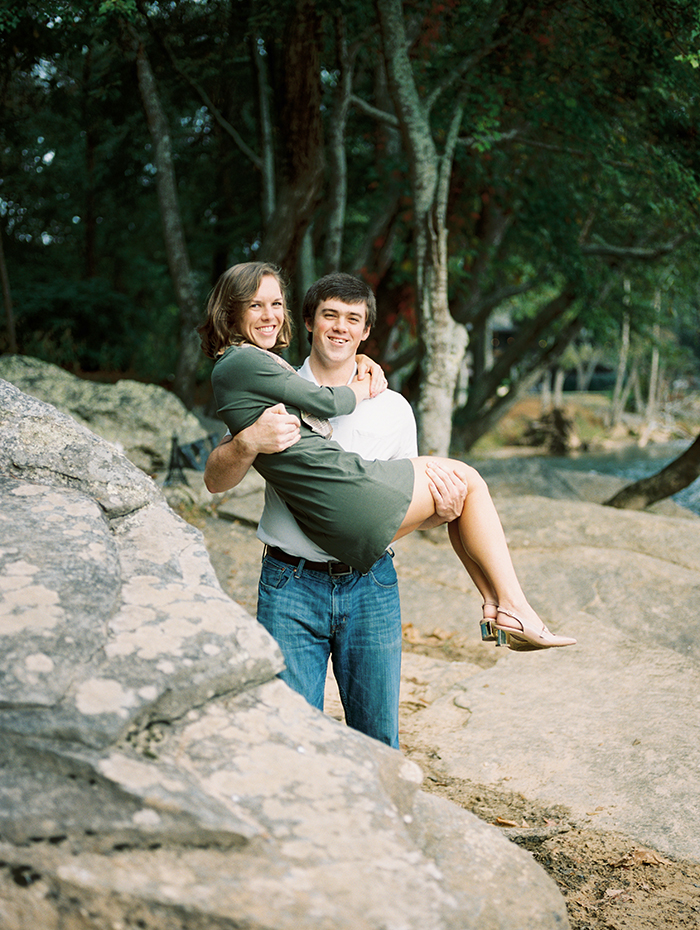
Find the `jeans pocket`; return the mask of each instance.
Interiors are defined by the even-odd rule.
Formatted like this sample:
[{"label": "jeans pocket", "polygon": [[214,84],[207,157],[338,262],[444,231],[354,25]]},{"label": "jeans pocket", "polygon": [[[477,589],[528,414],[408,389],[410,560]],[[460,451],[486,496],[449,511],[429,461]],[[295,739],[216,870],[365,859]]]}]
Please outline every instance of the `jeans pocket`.
[{"label": "jeans pocket", "polygon": [[375,562],[370,570],[369,574],[375,584],[384,589],[394,588],[399,584],[391,555],[386,554]]},{"label": "jeans pocket", "polygon": [[271,559],[263,559],[259,584],[270,589],[281,589],[287,584],[292,574],[293,569],[292,566],[284,565]]}]

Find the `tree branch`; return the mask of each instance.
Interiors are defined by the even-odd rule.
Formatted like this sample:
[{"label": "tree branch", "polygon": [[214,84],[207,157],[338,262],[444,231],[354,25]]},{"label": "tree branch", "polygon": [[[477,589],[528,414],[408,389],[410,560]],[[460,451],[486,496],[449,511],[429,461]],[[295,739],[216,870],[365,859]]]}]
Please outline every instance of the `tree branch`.
[{"label": "tree branch", "polygon": [[354,94],[351,94],[349,99],[351,103],[367,115],[396,129],[400,129],[400,124],[398,118],[393,114],[373,106]]},{"label": "tree branch", "polygon": [[543,277],[539,276],[523,284],[500,288],[472,301],[468,301],[463,307],[459,307],[454,315],[457,322],[479,326],[499,304],[514,297],[528,292],[542,283]]},{"label": "tree branch", "polygon": [[635,169],[636,167],[634,163],[625,162],[601,158],[591,152],[566,146],[559,146],[551,144],[523,138],[517,140],[519,144],[548,151],[558,152],[579,157],[592,157],[601,163],[613,167],[625,169]]},{"label": "tree branch", "polygon": [[[524,321],[515,339],[496,360],[492,368],[479,379],[479,383],[470,387],[467,408],[480,409],[487,398],[495,394],[496,389],[509,374],[512,368],[523,358],[525,351],[537,342],[545,331],[557,320],[561,318],[576,299],[576,293],[569,284],[555,297],[542,306],[535,317]],[[544,354],[544,350],[537,355],[539,359]]]},{"label": "tree branch", "polygon": [[604,505],[624,509],[642,510],[654,503],[677,493],[688,486],[700,476],[700,434],[686,451],[658,473],[626,486],[611,498],[605,501]]},{"label": "tree branch", "polygon": [[494,0],[483,22],[475,39],[474,45],[477,50],[462,60],[458,66],[450,71],[449,75],[431,91],[425,101],[426,114],[430,112],[441,95],[463,79],[464,75],[477,63],[487,57],[497,48],[508,41],[511,33],[509,32],[496,42],[489,41],[496,29],[504,6],[503,0]]},{"label": "tree branch", "polygon": [[202,86],[184,70],[179,63],[166,38],[155,28],[152,17],[148,16],[139,3],[140,12],[144,15],[150,31],[167,55],[174,69],[195,91],[216,121],[258,170],[263,170],[263,159],[254,152],[237,131],[225,118],[210,98]]},{"label": "tree branch", "polygon": [[582,245],[581,250],[582,254],[620,260],[628,259],[637,260],[653,261],[672,252],[691,237],[694,233],[686,231],[680,234],[674,239],[669,242],[659,245],[653,248],[614,246],[604,242],[596,244]]}]

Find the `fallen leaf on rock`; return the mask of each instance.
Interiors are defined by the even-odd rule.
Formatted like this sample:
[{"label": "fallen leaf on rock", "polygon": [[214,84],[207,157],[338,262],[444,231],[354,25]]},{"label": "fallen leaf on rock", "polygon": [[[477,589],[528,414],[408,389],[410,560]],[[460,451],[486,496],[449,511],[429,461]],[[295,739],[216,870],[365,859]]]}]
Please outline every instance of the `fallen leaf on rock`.
[{"label": "fallen leaf on rock", "polygon": [[628,853],[618,861],[612,864],[614,868],[629,868],[641,865],[669,865],[670,861],[664,858],[654,851],[646,848],[638,847]]},{"label": "fallen leaf on rock", "polygon": [[414,698],[405,700],[401,700],[401,706],[407,708],[414,708],[423,709],[426,707],[430,706],[430,702],[420,697],[414,697]]},{"label": "fallen leaf on rock", "polygon": [[518,827],[521,825],[513,821],[498,817],[495,822],[496,825],[511,827]]},{"label": "fallen leaf on rock", "polygon": [[633,897],[630,894],[626,893],[624,889],[607,889],[604,896],[614,901],[625,902],[633,901]]}]

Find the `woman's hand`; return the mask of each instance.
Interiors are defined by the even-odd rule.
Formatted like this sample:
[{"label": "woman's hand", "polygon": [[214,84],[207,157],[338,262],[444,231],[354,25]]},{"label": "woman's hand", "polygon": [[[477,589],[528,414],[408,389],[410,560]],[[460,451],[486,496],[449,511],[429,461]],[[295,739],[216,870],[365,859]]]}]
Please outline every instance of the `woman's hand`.
[{"label": "woman's hand", "polygon": [[357,380],[362,381],[369,376],[370,386],[370,398],[375,397],[387,389],[388,383],[383,370],[380,365],[365,355],[361,354],[356,356],[357,370]]},{"label": "woman's hand", "polygon": [[357,376],[349,385],[355,394],[357,404],[364,400],[368,399],[372,396],[370,392],[371,390],[371,378],[367,376],[360,380]]}]

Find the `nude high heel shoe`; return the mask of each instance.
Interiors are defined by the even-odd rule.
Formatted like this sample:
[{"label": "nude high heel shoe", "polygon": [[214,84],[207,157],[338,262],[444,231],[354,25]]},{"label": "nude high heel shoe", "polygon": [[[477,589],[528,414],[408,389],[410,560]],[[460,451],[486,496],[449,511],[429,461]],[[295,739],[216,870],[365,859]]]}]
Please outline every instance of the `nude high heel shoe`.
[{"label": "nude high heel shoe", "polygon": [[[538,630],[527,625],[525,621],[516,615],[504,609],[499,607],[496,620],[493,625],[500,635],[504,634],[506,643],[512,651],[527,651],[572,645],[576,644],[576,639],[569,637],[554,635],[544,626]],[[508,617],[513,623],[503,621],[501,617]],[[499,646],[501,643],[499,635]]]},{"label": "nude high heel shoe", "polygon": [[481,622],[481,639],[485,642],[496,642],[497,645],[500,645],[498,633],[494,625],[497,618],[498,609],[496,605],[492,604],[484,603],[482,607],[483,618]]}]

